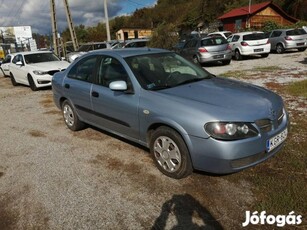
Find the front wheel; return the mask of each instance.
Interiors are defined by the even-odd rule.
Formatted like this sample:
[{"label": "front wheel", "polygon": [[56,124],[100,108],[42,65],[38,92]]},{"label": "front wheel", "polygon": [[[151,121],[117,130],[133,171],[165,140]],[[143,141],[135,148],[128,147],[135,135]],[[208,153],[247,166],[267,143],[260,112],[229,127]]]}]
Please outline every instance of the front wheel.
[{"label": "front wheel", "polygon": [[77,131],[83,129],[85,125],[78,117],[78,116],[74,110],[74,109],[68,100],[65,100],[62,105],[62,109],[64,121],[68,128],[72,130],[73,131]]},{"label": "front wheel", "polygon": [[164,174],[172,178],[179,179],[186,177],[191,174],[193,170],[188,149],[184,141],[178,132],[168,127],[162,126],[155,130],[151,136],[150,147],[150,151],[152,155],[154,161],[159,170]]},{"label": "front wheel", "polygon": [[28,79],[29,85],[32,91],[37,91],[38,89],[34,82],[33,78],[31,77],[33,76],[28,76]]}]

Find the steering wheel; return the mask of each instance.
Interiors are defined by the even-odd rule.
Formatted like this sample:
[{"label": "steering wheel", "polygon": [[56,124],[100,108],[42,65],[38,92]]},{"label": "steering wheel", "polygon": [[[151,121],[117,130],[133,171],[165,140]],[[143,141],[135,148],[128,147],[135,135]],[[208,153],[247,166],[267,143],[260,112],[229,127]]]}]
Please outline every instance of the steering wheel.
[{"label": "steering wheel", "polygon": [[165,80],[165,85],[168,86],[169,85],[169,81],[172,80],[173,80],[173,78],[177,75],[182,74],[178,71],[174,71],[176,72],[171,72],[167,77]]}]

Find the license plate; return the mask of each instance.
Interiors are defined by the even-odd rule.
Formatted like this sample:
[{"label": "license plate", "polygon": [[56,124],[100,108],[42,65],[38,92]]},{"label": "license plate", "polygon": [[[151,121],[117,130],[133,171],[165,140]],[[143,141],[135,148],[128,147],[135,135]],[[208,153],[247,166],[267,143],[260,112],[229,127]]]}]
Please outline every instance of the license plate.
[{"label": "license plate", "polygon": [[287,137],[288,131],[286,128],[285,130],[278,134],[272,138],[266,141],[268,142],[266,144],[267,152],[269,152],[271,151],[280,145]]},{"label": "license plate", "polygon": [[264,49],[254,49],[254,52],[260,52],[264,51]]},{"label": "license plate", "polygon": [[214,59],[219,59],[224,57],[224,55],[218,55],[214,56]]},{"label": "license plate", "polygon": [[303,43],[297,43],[297,46],[301,46],[305,44]]}]

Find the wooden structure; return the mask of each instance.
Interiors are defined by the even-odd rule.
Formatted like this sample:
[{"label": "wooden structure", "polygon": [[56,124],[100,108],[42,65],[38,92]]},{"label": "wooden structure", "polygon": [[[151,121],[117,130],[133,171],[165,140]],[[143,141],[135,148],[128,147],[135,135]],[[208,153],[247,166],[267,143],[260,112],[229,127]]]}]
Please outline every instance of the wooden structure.
[{"label": "wooden structure", "polygon": [[116,32],[116,39],[119,40],[137,39],[140,38],[147,38],[151,36],[153,31],[150,29],[144,29],[128,28],[124,28]]},{"label": "wooden structure", "polygon": [[227,30],[229,31],[236,32],[250,28],[256,29],[260,31],[266,21],[271,21],[275,22],[281,25],[290,25],[295,23],[299,20],[286,14],[280,7],[275,4],[271,2],[265,2],[263,3],[257,4],[234,9],[218,18],[223,24],[223,30]]}]

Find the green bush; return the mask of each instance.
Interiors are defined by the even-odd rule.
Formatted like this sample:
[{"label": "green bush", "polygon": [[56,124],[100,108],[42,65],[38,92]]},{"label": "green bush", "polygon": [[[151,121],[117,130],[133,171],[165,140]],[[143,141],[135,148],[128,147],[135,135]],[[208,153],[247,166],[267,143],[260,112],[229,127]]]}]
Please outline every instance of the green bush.
[{"label": "green bush", "polygon": [[171,50],[178,41],[179,39],[177,31],[177,28],[172,24],[161,24],[154,30],[153,35],[149,42],[149,47],[160,48]]}]

